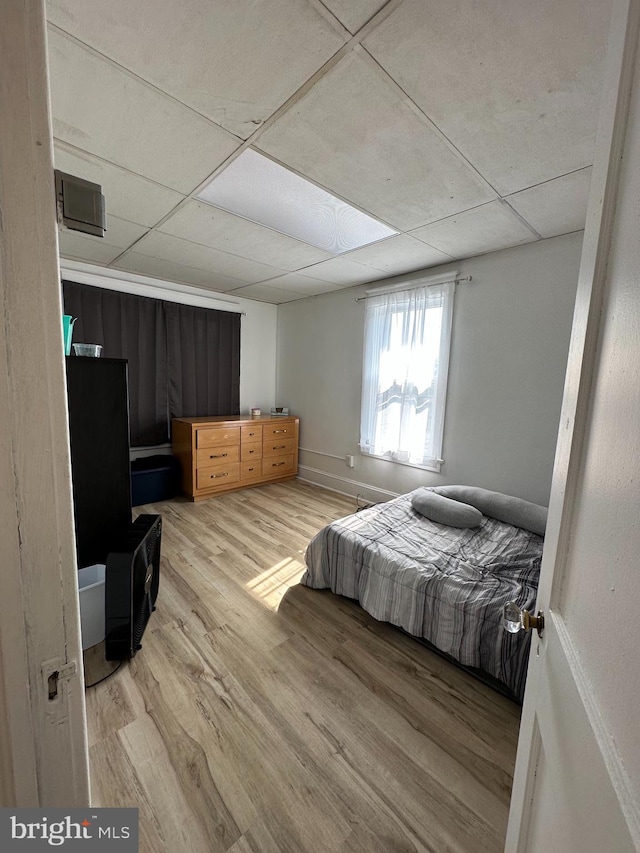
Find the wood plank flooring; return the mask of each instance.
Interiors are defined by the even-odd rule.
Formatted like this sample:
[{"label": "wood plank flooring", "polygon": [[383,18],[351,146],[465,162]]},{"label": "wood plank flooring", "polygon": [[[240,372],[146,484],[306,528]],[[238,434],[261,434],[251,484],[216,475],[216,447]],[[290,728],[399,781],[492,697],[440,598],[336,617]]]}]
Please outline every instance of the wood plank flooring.
[{"label": "wood plank flooring", "polygon": [[[108,680],[86,691],[93,803],[97,806],[139,806],[142,853],[410,853],[499,853],[503,848],[519,721],[518,707],[394,628],[376,621],[351,601],[299,585],[306,543],[326,522],[354,511],[353,500],[295,481],[231,493],[196,504],[180,500],[138,508],[164,516],[159,604],[144,636],[142,651]],[[86,654],[85,665],[89,682],[107,670],[98,647]]]}]

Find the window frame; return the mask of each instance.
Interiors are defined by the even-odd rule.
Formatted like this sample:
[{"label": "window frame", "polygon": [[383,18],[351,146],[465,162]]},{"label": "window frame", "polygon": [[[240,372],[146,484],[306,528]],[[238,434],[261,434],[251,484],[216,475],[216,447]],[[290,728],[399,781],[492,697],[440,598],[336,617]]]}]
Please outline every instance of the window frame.
[{"label": "window frame", "polygon": [[403,277],[400,281],[384,286],[365,290],[364,300],[393,293],[400,293],[449,284],[448,292],[444,292],[442,304],[443,311],[440,328],[441,338],[439,351],[436,399],[434,443],[434,453],[432,458],[425,462],[413,462],[393,457],[399,451],[392,451],[382,454],[373,452],[367,448],[375,446],[373,441],[365,442],[365,408],[371,395],[366,386],[368,372],[367,365],[367,342],[369,317],[365,311],[363,342],[363,370],[361,400],[359,449],[362,455],[405,466],[439,473],[445,461],[442,457],[444,438],[448,379],[453,333],[453,321],[455,286],[459,279],[457,270],[434,276]]}]

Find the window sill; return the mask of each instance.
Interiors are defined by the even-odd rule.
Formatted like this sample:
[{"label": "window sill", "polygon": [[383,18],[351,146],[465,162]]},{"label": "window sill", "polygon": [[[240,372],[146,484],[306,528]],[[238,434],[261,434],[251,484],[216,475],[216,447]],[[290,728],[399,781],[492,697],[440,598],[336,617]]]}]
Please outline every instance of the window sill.
[{"label": "window sill", "polygon": [[441,472],[444,460],[435,460],[430,464],[424,464],[412,463],[399,460],[387,455],[380,455],[369,452],[365,450],[361,449],[360,452],[364,456],[404,466],[437,473]]}]

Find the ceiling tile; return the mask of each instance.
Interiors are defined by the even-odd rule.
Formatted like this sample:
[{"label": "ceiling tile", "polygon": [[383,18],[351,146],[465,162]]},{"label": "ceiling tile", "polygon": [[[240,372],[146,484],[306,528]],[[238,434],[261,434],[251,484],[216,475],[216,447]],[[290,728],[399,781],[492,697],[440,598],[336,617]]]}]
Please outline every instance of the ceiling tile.
[{"label": "ceiling tile", "polygon": [[48,44],[51,75],[52,124],[54,136],[76,147],[156,181],[180,192],[189,193],[237,148],[238,140],[192,111],[143,83],[50,28]]},{"label": "ceiling tile", "polygon": [[243,283],[239,280],[208,271],[141,254],[135,251],[128,251],[115,263],[111,264],[111,268],[149,276],[171,282],[179,282],[204,287],[210,290],[224,292],[232,289]]},{"label": "ceiling tile", "polygon": [[[219,291],[255,286],[254,297],[278,303],[289,293],[298,298],[410,272],[535,239],[534,230],[546,237],[583,228],[603,53],[610,3],[594,0],[494,3],[489,0],[390,0],[246,0],[214,4],[206,0],[133,4],[125,0],[90,5],[84,0],[47,0],[56,167],[102,185],[105,194],[109,229],[104,240],[61,230],[61,255]],[[271,115],[273,123],[257,132],[251,146],[396,229],[408,232],[335,256],[235,214],[187,198]],[[378,13],[378,23],[365,39],[307,83],[347,39]],[[272,112],[302,85],[298,100],[280,114]],[[152,234],[144,231],[167,218]]]},{"label": "ceiling tile", "polygon": [[407,230],[496,197],[467,165],[437,135],[426,120],[410,106],[364,54],[357,51],[343,59],[320,80],[299,102],[262,133],[256,146],[332,192],[400,230]]},{"label": "ceiling tile", "polygon": [[151,232],[136,245],[135,252],[151,256],[174,263],[207,271],[235,279],[240,283],[253,283],[272,278],[285,272],[285,270],[260,263],[166,234],[158,232]]},{"label": "ceiling tile", "polygon": [[508,197],[507,202],[544,237],[550,237],[581,230],[585,227],[585,222],[591,178],[591,168],[587,168],[528,189]]},{"label": "ceiling tile", "polygon": [[309,294],[299,293],[262,283],[244,286],[233,291],[234,295],[245,298],[255,299],[261,301],[276,304],[280,304],[304,298]]},{"label": "ceiling tile", "polygon": [[500,201],[496,201],[459,214],[426,226],[411,232],[416,237],[456,258],[468,257],[534,241],[536,237],[521,221],[506,204]]},{"label": "ceiling tile", "polygon": [[84,259],[103,264],[108,264],[147,232],[146,228],[137,224],[129,222],[112,215],[107,215],[107,226],[105,237],[99,237],[61,228],[58,233],[60,254],[66,257],[72,257],[76,259]]},{"label": "ceiling tile", "polygon": [[452,260],[451,256],[422,242],[414,237],[403,234],[379,242],[347,254],[342,257],[364,265],[383,271],[388,275],[412,271],[448,262]]},{"label": "ceiling tile", "polygon": [[307,276],[296,272],[292,272],[287,274],[263,283],[263,284],[287,290],[292,290],[300,294],[309,295],[316,295],[327,292],[343,289],[343,285],[331,283]]},{"label": "ceiling tile", "polygon": [[[97,240],[118,247],[122,250],[126,249],[148,232],[147,228],[136,223],[133,223],[107,213],[105,235],[103,238],[86,235],[89,239],[93,241]],[[67,233],[65,230],[60,233]]]},{"label": "ceiling tile", "polygon": [[320,263],[301,270],[298,274],[343,286],[348,286],[372,281],[384,277],[385,273],[378,269],[360,264],[341,256]]},{"label": "ceiling tile", "polygon": [[104,4],[88,3],[84,0],[47,0],[48,18],[57,25],[240,137],[247,138],[278,107],[285,101],[340,48],[347,38],[339,27],[310,3],[293,0],[239,0],[213,4],[208,0],[184,0],[180,2],[132,3],[128,0],[111,0]]},{"label": "ceiling tile", "polygon": [[191,200],[159,227],[160,231],[214,248],[287,270],[295,270],[332,257],[330,253],[204,203]]},{"label": "ceiling tile", "polygon": [[99,264],[100,265],[107,265],[122,253],[122,248],[111,245],[96,237],[96,238],[78,232],[68,231],[60,231],[58,235],[59,251],[60,256],[64,258]]},{"label": "ceiling tile", "polygon": [[88,235],[91,240],[103,240],[108,243],[122,249],[126,249],[144,235],[149,230],[145,227],[125,220],[119,217],[108,214],[106,218],[105,238],[94,237]]},{"label": "ceiling tile", "polygon": [[324,4],[341,22],[353,35],[375,14],[386,4],[387,0],[323,0]]},{"label": "ceiling tile", "polygon": [[453,10],[450,0],[430,0],[427,11],[423,0],[406,0],[363,42],[366,48],[502,196],[592,163],[610,4],[601,0],[546,0],[497,3],[490,0],[458,0]]},{"label": "ceiling tile", "polygon": [[185,197],[181,194],[81,151],[67,149],[62,142],[54,145],[55,168],[101,185],[105,199],[107,215],[114,215],[142,225],[153,226]]}]

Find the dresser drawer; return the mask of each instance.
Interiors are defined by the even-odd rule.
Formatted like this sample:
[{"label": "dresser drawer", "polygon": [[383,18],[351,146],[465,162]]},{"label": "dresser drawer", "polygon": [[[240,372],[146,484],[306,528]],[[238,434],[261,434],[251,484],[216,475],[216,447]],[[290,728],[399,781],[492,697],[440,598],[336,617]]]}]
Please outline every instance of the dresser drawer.
[{"label": "dresser drawer", "polygon": [[282,456],[295,453],[296,441],[295,437],[283,437],[277,436],[268,440],[266,438],[263,443],[263,457]]},{"label": "dresser drawer", "polygon": [[206,489],[212,489],[220,486],[224,486],[239,481],[240,477],[240,463],[224,463],[196,469],[196,488],[198,491]]},{"label": "dresser drawer", "polygon": [[241,448],[241,461],[261,460],[262,456],[262,442],[258,442],[254,443],[242,443]]},{"label": "dresser drawer", "polygon": [[294,454],[284,456],[263,458],[262,463],[262,477],[282,476],[295,471],[294,460]]},{"label": "dresser drawer", "polygon": [[250,482],[262,479],[262,464],[260,459],[253,461],[244,461],[240,463],[240,476],[241,482]]},{"label": "dresser drawer", "polygon": [[215,446],[196,450],[196,467],[199,469],[204,467],[208,467],[222,463],[238,462],[240,458],[240,449],[238,445]]},{"label": "dresser drawer", "polygon": [[240,426],[220,426],[201,428],[196,430],[196,448],[199,450],[204,448],[229,445],[235,444],[239,444],[240,438]]},{"label": "dresser drawer", "polygon": [[295,439],[296,433],[296,424],[291,422],[283,423],[276,423],[272,424],[265,424],[263,428],[263,440],[266,442],[270,442],[276,438],[283,438],[290,437]]},{"label": "dresser drawer", "polygon": [[241,440],[243,444],[248,443],[261,442],[263,435],[263,428],[261,424],[257,424],[253,425],[243,425],[241,428]]}]

